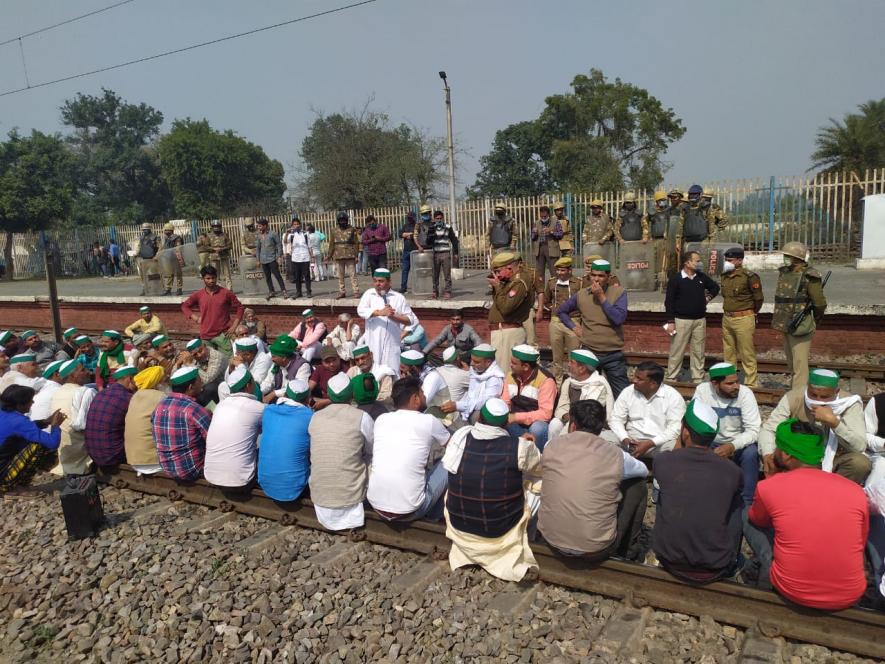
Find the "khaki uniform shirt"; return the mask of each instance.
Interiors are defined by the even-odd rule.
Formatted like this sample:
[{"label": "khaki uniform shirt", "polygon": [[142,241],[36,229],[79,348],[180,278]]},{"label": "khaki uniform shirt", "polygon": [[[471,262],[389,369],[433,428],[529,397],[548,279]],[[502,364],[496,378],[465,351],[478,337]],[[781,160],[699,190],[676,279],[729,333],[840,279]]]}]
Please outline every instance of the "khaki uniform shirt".
[{"label": "khaki uniform shirt", "polygon": [[[558,285],[558,278],[552,278],[547,281],[544,293],[544,309],[550,313],[551,317],[551,321],[558,320],[556,313],[559,307],[567,300],[578,292],[581,288],[582,280],[577,277],[571,277],[568,281],[568,285]],[[577,309],[571,313],[570,316],[575,322],[580,322],[580,313]]]},{"label": "khaki uniform shirt", "polygon": [[489,312],[489,323],[503,323],[520,324],[527,320],[530,314],[534,299],[535,288],[533,283],[534,277],[524,266],[511,280],[493,287],[493,299],[492,306]]},{"label": "khaki uniform shirt", "polygon": [[723,312],[735,312],[749,310],[753,310],[758,313],[762,306],[764,299],[760,278],[756,273],[748,271],[742,267],[731,272],[723,274],[721,278],[721,293],[723,297]]},{"label": "khaki uniform shirt", "polygon": [[601,244],[611,240],[614,236],[613,223],[611,217],[604,211],[598,216],[588,215],[582,231],[582,239],[584,245],[592,243]]},{"label": "khaki uniform shirt", "polygon": [[215,234],[214,232],[209,235],[209,241],[211,249],[213,252],[217,251],[221,257],[228,257],[232,246],[230,238],[226,232]]}]

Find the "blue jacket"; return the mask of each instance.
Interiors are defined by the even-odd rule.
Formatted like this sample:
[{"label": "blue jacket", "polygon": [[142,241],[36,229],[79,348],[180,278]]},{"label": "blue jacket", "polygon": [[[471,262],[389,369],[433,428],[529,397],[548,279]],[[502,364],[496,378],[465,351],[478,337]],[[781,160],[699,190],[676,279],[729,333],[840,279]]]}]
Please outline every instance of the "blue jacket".
[{"label": "blue jacket", "polygon": [[308,483],[310,466],[310,439],[307,428],[314,412],[309,408],[280,403],[266,406],[262,420],[262,436],[260,442],[258,466],[258,481],[264,493],[274,500],[283,502],[296,500],[303,492]]}]

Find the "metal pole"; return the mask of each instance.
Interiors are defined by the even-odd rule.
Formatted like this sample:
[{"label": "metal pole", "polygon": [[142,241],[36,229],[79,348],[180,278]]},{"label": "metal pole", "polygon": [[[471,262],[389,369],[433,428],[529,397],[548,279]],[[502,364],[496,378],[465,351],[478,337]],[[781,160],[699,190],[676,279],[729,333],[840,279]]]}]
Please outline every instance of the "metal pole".
[{"label": "metal pole", "polygon": [[53,332],[55,340],[60,343],[62,342],[62,329],[54,264],[54,256],[50,249],[45,231],[41,231],[41,239],[44,251],[44,262],[49,295],[49,299],[53,328]]},{"label": "metal pole", "polygon": [[774,249],[774,234],[775,212],[775,191],[776,181],[774,176],[771,176],[770,181],[769,212],[769,230],[768,249],[771,253]]},{"label": "metal pole", "polygon": [[457,223],[455,207],[455,183],[454,160],[453,128],[452,121],[451,92],[447,79],[443,78],[445,89],[445,99],[447,114],[448,154],[449,186],[449,211],[450,223],[457,234]]}]

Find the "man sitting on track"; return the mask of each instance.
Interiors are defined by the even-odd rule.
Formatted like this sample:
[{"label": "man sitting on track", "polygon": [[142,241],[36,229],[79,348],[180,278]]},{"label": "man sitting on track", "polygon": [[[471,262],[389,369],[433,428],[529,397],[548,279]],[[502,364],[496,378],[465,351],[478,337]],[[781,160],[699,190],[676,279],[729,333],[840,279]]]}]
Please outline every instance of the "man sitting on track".
[{"label": "man sitting on track", "polygon": [[778,426],[787,419],[794,418],[802,422],[814,423],[821,428],[827,448],[820,467],[825,471],[835,473],[862,485],[870,472],[872,464],[869,458],[864,454],[867,444],[863,405],[861,397],[839,390],[839,373],[826,369],[815,369],[809,372],[808,385],[789,392],[783,396],[762,427],[759,437],[759,446],[762,453],[766,477],[778,471],[774,463],[775,435]]},{"label": "man sitting on track", "polygon": [[134,376],[134,382],[138,389],[130,400],[124,423],[124,443],[126,460],[140,473],[153,474],[163,470],[158,461],[157,446],[154,438],[152,421],[157,406],[165,398],[165,393],[161,388],[167,377],[162,367],[154,366],[143,370]]},{"label": "man sitting on track", "polygon": [[370,415],[351,405],[352,389],[350,380],[341,372],[329,379],[327,389],[331,403],[313,416],[308,429],[311,441],[310,448],[310,472],[309,487],[317,518],[324,527],[330,530],[347,530],[364,526],[363,502],[366,496],[368,473],[368,464],[371,460],[374,437],[374,423]]},{"label": "man sitting on track", "polygon": [[711,446],[719,430],[719,418],[711,407],[701,401],[691,401],[686,408],[676,449],[656,455],[654,462],[655,481],[659,488],[653,538],[654,551],[664,568],[678,578],[694,583],[706,583],[735,574],[738,570],[742,526],[741,471],[736,465],[712,451]]},{"label": "man sitting on track", "polygon": [[206,452],[204,468],[204,475],[207,481],[225,490],[235,493],[249,491],[256,481],[257,445],[265,404],[256,397],[256,381],[245,365],[241,364],[230,373],[226,380],[230,395],[215,408],[206,439]]},{"label": "man sitting on track", "polygon": [[184,366],[174,372],[170,378],[171,393],[163,398],[155,409],[152,424],[153,435],[156,441],[158,461],[163,470],[173,478],[186,481],[195,480],[202,476],[206,444],[206,437],[211,419],[211,413],[198,403],[197,398],[204,390],[198,367]]},{"label": "man sitting on track", "polygon": [[866,589],[863,554],[869,527],[869,508],[865,492],[856,484],[835,473],[822,472],[820,465],[825,456],[826,443],[818,428],[810,423],[791,418],[780,423],[775,431],[774,474],[759,483],[744,529],[744,534],[760,564],[759,586],[772,586],[787,599],[801,605],[824,610],[842,610],[856,603]]},{"label": "man sitting on track", "polygon": [[288,381],[284,389],[284,394],[276,399],[275,403],[264,407],[261,425],[262,435],[258,466],[258,480],[264,493],[275,501],[295,501],[303,492],[307,485],[310,467],[309,460],[310,437],[308,431],[313,412],[307,405],[310,391],[307,382],[301,379]]},{"label": "man sitting on track", "polygon": [[872,462],[872,470],[865,483],[865,489],[870,505],[870,530],[867,547],[874,579],[874,584],[878,585],[880,595],[876,601],[880,609],[885,609],[885,391],[870,399],[864,411],[866,428],[867,452]]},{"label": "man sitting on track", "polygon": [[124,437],[125,419],[133,393],[138,389],[133,379],[137,373],[135,367],[125,366],[119,368],[112,374],[114,381],[94,397],[87,414],[85,433],[85,447],[88,454],[99,467],[114,466],[126,462]]},{"label": "man sitting on track", "polygon": [[377,420],[380,415],[390,412],[385,404],[377,400],[379,392],[378,382],[373,374],[369,373],[361,373],[351,378],[351,385],[353,392],[353,399],[357,407],[371,416],[373,420]]},{"label": "man sitting on track", "polygon": [[527,344],[520,344],[511,349],[510,371],[506,377],[501,397],[510,410],[507,429],[510,434],[518,437],[528,433],[534,437],[535,443],[542,452],[548,438],[549,423],[553,415],[557,392],[555,379],[547,371],[539,366],[539,351],[534,347]]},{"label": "man sitting on track", "polygon": [[354,365],[346,371],[348,378],[353,378],[362,373],[370,373],[374,375],[379,387],[378,401],[383,402],[387,405],[391,405],[390,399],[394,382],[398,377],[393,370],[385,365],[377,364],[372,353],[367,345],[363,344],[351,350]]},{"label": "man sitting on track", "polygon": [[45,378],[41,376],[41,370],[36,361],[36,356],[30,352],[15,354],[9,360],[10,363],[9,370],[0,380],[0,394],[8,387],[12,385],[19,385],[29,387],[33,389],[35,393],[40,391],[46,382]]},{"label": "man sitting on track", "polygon": [[538,529],[550,545],[567,556],[580,556],[591,561],[603,560],[614,554],[635,561],[641,554],[638,538],[646,509],[648,468],[616,445],[598,436],[606,424],[606,409],[597,400],[578,400],[570,405],[568,433],[549,441],[543,452],[541,502],[538,518]]},{"label": "man sitting on track", "polygon": [[751,506],[759,475],[759,459],[756,441],[761,427],[761,418],[755,396],[751,389],[739,383],[735,366],[723,361],[712,366],[709,371],[710,381],[698,385],[693,398],[710,406],[719,416],[719,430],[712,446],[715,453],[724,458],[730,458],[742,469],[743,477],[742,498],[746,506]]},{"label": "man sitting on track", "polygon": [[550,423],[548,435],[548,442],[568,429],[571,406],[579,401],[594,400],[600,403],[605,409],[605,421],[602,429],[608,429],[608,421],[613,411],[613,394],[606,378],[596,370],[598,366],[598,360],[593,352],[585,349],[578,349],[570,352],[566,367],[567,377],[563,380],[553,418]]},{"label": "man sitting on track", "polygon": [[482,407],[489,398],[499,397],[503,389],[505,376],[495,361],[496,350],[489,344],[481,344],[471,349],[471,364],[467,391],[459,401],[450,401],[441,405],[440,410],[446,414],[458,411],[463,421],[467,423],[475,422]]},{"label": "man sitting on track", "polygon": [[264,396],[264,403],[272,403],[284,393],[287,385],[290,381],[301,380],[308,384],[311,372],[310,363],[299,353],[299,342],[287,335],[280,335],[269,347],[269,351],[273,365],[261,385],[261,391]]},{"label": "man sitting on track", "polygon": [[540,472],[541,454],[530,436],[519,439],[510,435],[506,429],[509,411],[502,399],[492,397],[481,408],[477,425],[459,428],[447,445],[442,464],[449,473],[445,515],[447,526],[446,535],[452,542],[448,560],[453,570],[466,565],[478,564],[492,575],[507,581],[520,581],[530,568],[538,568],[529,544],[527,529],[529,518],[538,511],[539,499],[535,492],[528,490],[531,480],[527,475]]},{"label": "man sitting on track", "polygon": [[469,387],[469,373],[455,346],[450,346],[443,351],[442,355],[444,364],[429,371],[422,381],[422,390],[427,400],[429,413],[441,419],[444,425],[451,430],[461,427],[462,420],[457,410],[447,413],[441,411],[441,406],[448,402],[457,402],[463,397]]},{"label": "man sitting on track", "polygon": [[256,385],[260,386],[273,366],[272,358],[270,354],[261,351],[256,340],[248,337],[240,337],[234,343],[235,352],[228,365],[225,375],[225,379],[219,386],[219,403],[224,401],[231,392],[228,379],[231,374],[242,365],[247,370],[254,380]]}]

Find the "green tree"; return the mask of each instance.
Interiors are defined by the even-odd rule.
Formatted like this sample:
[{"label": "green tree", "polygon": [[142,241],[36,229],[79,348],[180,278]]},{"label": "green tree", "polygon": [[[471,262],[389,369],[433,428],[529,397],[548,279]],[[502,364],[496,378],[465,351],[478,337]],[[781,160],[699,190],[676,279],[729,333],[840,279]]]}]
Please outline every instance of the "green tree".
[{"label": "green tree", "polygon": [[816,148],[811,157],[813,161],[812,170],[821,169],[825,172],[854,171],[860,173],[869,168],[881,168],[885,162],[885,98],[876,101],[872,100],[859,106],[860,113],[847,113],[842,122],[830,118],[830,124],[820,129],[815,140]]},{"label": "green tree", "polygon": [[77,158],[77,174],[78,194],[75,201],[73,215],[76,222],[100,224],[164,218],[171,212],[171,201],[168,190],[161,178],[155,145],[163,120],[161,112],[143,103],[137,105],[128,103],[111,90],[103,89],[101,97],[79,94],[61,107],[62,123],[73,131],[68,139]]},{"label": "green tree", "polygon": [[302,173],[297,185],[308,203],[327,209],[404,205],[433,196],[445,173],[446,155],[445,142],[407,124],[392,127],[386,114],[370,110],[368,104],[359,112],[344,111],[330,115],[318,114],[302,143],[300,153]]},{"label": "green tree", "polygon": [[14,277],[13,244],[13,234],[45,229],[67,218],[70,214],[75,191],[73,176],[75,159],[60,136],[44,134],[35,130],[28,136],[23,136],[13,129],[6,141],[0,143],[0,226],[5,234],[4,260],[6,267],[5,279],[10,280]]},{"label": "green tree", "polygon": [[229,130],[222,132],[214,130],[206,120],[195,121],[188,119],[174,121],[169,133],[160,138],[158,145],[162,177],[171,192],[175,214],[184,217],[211,218],[234,214],[277,213],[284,208],[283,195],[286,189],[282,163],[269,158],[261,147],[251,143]]},{"label": "green tree", "polygon": [[547,97],[543,111],[537,119],[512,125],[497,133],[490,153],[481,159],[482,170],[470,191],[475,195],[528,195],[553,190],[572,190],[595,191],[626,187],[652,188],[661,181],[669,165],[662,159],[669,145],[683,136],[686,130],[673,110],[665,107],[646,90],[620,80],[608,81],[601,71],[592,69],[589,76],[579,75],[572,80],[572,92]]}]

